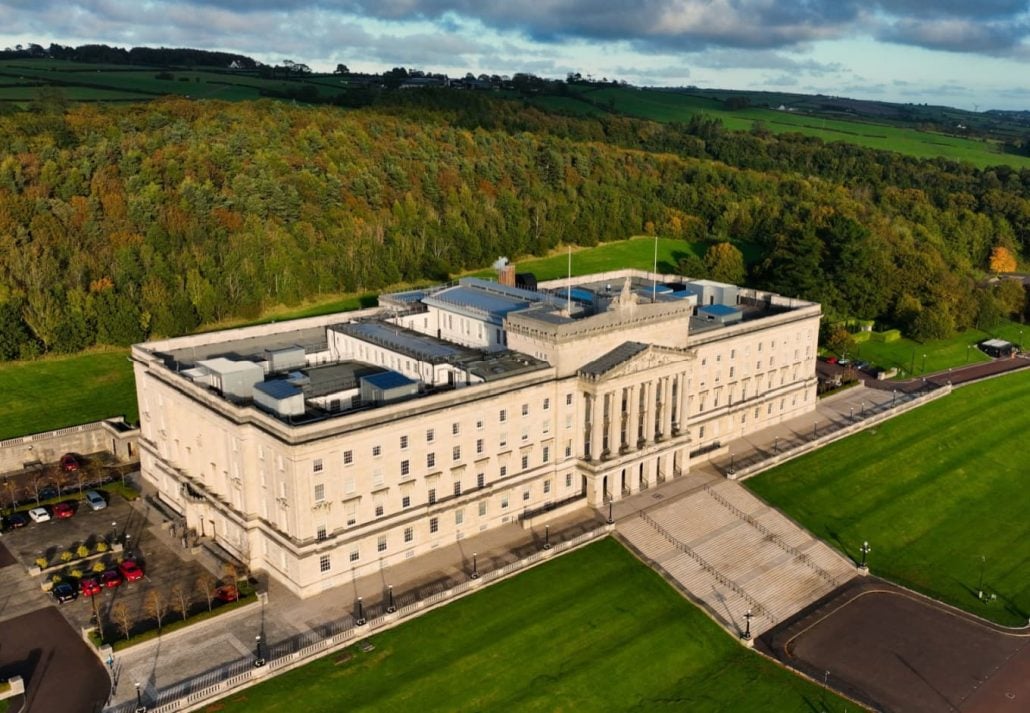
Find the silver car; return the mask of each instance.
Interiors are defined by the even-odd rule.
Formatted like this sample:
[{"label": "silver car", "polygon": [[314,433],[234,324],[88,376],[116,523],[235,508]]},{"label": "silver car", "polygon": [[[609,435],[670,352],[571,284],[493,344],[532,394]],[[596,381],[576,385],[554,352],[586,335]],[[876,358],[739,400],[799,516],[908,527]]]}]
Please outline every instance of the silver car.
[{"label": "silver car", "polygon": [[92,510],[95,511],[101,510],[107,507],[107,504],[104,498],[97,492],[93,490],[86,491],[84,496],[87,503]]}]

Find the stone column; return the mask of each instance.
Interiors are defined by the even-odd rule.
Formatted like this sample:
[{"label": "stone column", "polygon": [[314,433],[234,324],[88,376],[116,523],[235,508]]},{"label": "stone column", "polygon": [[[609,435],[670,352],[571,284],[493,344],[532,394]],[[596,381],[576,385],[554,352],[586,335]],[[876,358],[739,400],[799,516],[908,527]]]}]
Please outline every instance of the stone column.
[{"label": "stone column", "polygon": [[618,455],[621,441],[620,424],[621,426],[621,407],[620,396],[621,390],[616,389],[608,393],[609,407],[608,442],[610,452],[613,458]]},{"label": "stone column", "polygon": [[644,440],[648,443],[652,443],[655,438],[655,410],[656,406],[655,393],[655,382],[649,381],[644,383],[644,387],[646,390],[646,405],[644,415]]},{"label": "stone column", "polygon": [[629,401],[628,412],[627,437],[628,446],[631,451],[637,449],[639,440],[639,385],[635,384],[628,387],[628,397]]},{"label": "stone column", "polygon": [[688,374],[684,372],[679,375],[679,392],[678,396],[679,402],[677,414],[679,429],[682,432],[686,431],[687,427],[688,416],[687,412],[688,404],[687,386]]},{"label": "stone column", "polygon": [[603,397],[596,394],[589,395],[591,405],[590,412],[591,423],[590,424],[591,433],[590,440],[590,459],[595,462],[600,461],[602,449],[603,404]]},{"label": "stone column", "polygon": [[672,418],[672,376],[666,376],[663,381],[664,388],[663,397],[662,432],[664,440],[670,438],[672,434],[671,428]]}]

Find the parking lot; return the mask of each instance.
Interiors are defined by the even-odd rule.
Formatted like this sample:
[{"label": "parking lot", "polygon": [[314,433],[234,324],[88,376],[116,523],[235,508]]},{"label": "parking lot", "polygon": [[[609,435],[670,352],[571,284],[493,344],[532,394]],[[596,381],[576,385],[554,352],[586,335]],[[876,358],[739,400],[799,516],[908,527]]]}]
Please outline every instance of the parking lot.
[{"label": "parking lot", "polygon": [[[3,537],[6,548],[22,566],[22,572],[37,564],[37,558],[45,558],[49,565],[62,565],[62,552],[75,554],[82,545],[91,553],[88,559],[75,559],[62,566],[31,578],[37,587],[57,574],[78,587],[78,578],[92,575],[97,570],[116,569],[119,562],[126,559],[135,559],[145,574],[141,580],[103,588],[94,597],[83,596],[59,606],[60,611],[76,630],[91,626],[96,612],[100,614],[105,633],[109,639],[115,634],[122,635],[127,624],[132,632],[146,629],[154,618],[152,592],[157,592],[162,602],[164,624],[180,617],[173,592],[178,585],[195,607],[208,604],[198,588],[197,581],[206,571],[194,559],[184,560],[173,547],[169,538],[158,537],[152,530],[143,512],[117,495],[103,493],[109,505],[104,509],[96,511],[79,501],[72,517],[40,523],[31,522],[25,527],[8,531]],[[96,553],[100,542],[121,544],[124,551]]]}]

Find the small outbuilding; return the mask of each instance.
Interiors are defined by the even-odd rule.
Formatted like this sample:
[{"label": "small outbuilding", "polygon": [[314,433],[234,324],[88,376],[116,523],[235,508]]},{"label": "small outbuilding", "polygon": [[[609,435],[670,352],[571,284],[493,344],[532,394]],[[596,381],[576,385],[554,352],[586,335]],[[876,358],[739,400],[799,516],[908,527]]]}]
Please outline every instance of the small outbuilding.
[{"label": "small outbuilding", "polygon": [[1007,341],[1000,339],[989,339],[979,343],[978,346],[986,355],[996,358],[1010,358],[1019,352],[1019,346]]}]

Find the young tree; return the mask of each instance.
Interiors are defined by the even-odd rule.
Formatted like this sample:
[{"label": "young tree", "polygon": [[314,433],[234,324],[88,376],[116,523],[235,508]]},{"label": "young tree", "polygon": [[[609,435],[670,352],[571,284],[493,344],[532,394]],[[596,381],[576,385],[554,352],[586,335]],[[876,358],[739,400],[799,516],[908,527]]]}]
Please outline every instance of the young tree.
[{"label": "young tree", "polygon": [[167,611],[168,603],[163,593],[157,589],[150,589],[147,594],[144,602],[145,612],[156,620],[159,632],[161,628],[163,619]]},{"label": "young tree", "polygon": [[1003,246],[997,246],[992,249],[989,261],[990,270],[995,273],[1014,272],[1017,268],[1017,263],[1016,259],[1010,250]]},{"label": "young tree", "polygon": [[212,609],[217,587],[217,580],[210,574],[206,572],[197,578],[195,585],[197,590],[205,597],[210,612]]},{"label": "young tree", "polygon": [[177,582],[172,588],[170,593],[171,597],[171,606],[181,617],[184,621],[187,618],[192,600],[191,594],[182,584]]},{"label": "young tree", "polygon": [[705,254],[704,263],[710,278],[717,281],[739,285],[744,282],[745,270],[743,255],[740,250],[728,242],[718,242],[709,247]]},{"label": "young tree", "polygon": [[111,608],[111,617],[122,631],[127,640],[130,636],[133,622],[128,608],[124,602],[118,602]]}]

